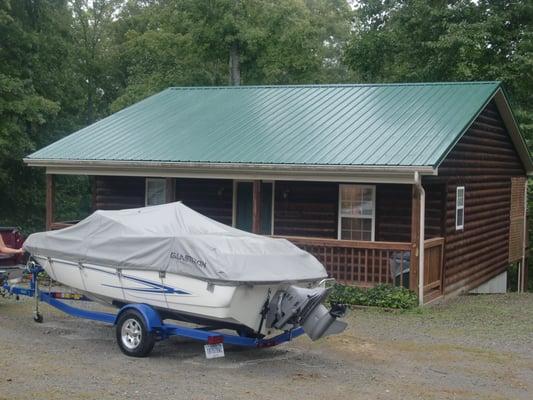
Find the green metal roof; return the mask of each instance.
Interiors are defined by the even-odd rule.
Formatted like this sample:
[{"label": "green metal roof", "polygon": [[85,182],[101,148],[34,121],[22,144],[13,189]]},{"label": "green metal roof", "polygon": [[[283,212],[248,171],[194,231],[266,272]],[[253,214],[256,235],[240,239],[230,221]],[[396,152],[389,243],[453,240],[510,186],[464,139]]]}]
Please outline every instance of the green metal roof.
[{"label": "green metal roof", "polygon": [[150,162],[264,164],[368,166],[437,166],[457,140],[499,88],[499,82],[471,82],[467,83],[438,83],[363,85],[254,86],[226,87],[169,88],[70,135],[28,156],[27,161],[38,160],[90,160]]}]

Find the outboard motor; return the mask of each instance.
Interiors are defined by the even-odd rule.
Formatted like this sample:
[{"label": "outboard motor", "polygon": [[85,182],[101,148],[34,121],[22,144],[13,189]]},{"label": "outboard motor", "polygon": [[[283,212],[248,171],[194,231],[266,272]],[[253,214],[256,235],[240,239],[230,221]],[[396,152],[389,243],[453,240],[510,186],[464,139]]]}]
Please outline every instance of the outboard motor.
[{"label": "outboard motor", "polygon": [[341,305],[336,305],[329,311],[322,303],[328,294],[329,290],[325,288],[317,288],[309,289],[290,285],[286,290],[280,290],[276,292],[269,305],[266,320],[266,326],[282,330],[288,330],[301,325],[305,332],[313,341],[325,336],[342,332],[347,326],[346,322],[337,321],[337,318],[342,317],[345,312],[345,307]]}]

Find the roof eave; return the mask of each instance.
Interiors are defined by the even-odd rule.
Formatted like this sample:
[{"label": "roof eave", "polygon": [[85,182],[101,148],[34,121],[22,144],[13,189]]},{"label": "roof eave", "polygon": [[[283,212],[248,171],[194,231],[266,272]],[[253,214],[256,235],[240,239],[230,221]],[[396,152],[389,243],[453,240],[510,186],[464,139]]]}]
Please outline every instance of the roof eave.
[{"label": "roof eave", "polygon": [[34,167],[45,167],[48,174],[83,175],[103,175],[194,178],[285,180],[364,182],[371,182],[412,183],[414,173],[417,172],[422,175],[437,175],[437,170],[429,166],[368,166],[334,165],[261,164],[227,163],[169,162],[143,161],[80,160],[66,160],[25,158],[24,162],[28,165]]},{"label": "roof eave", "polygon": [[526,171],[527,175],[533,175],[533,162],[527,145],[521,133],[518,125],[506,96],[501,87],[496,92],[493,97],[505,125]]}]

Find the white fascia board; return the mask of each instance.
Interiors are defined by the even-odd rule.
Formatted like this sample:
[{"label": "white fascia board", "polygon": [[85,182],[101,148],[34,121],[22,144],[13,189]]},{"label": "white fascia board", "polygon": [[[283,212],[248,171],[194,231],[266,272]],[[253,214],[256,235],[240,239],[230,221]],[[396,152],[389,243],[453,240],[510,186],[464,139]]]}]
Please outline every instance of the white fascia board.
[{"label": "white fascia board", "polygon": [[74,175],[97,175],[190,178],[231,179],[286,180],[313,181],[356,182],[381,183],[412,183],[414,170],[423,175],[436,175],[437,171],[431,167],[384,167],[320,166],[304,166],[253,164],[215,164],[140,162],[105,161],[51,160],[44,160],[24,159],[28,166],[45,167],[48,174]]}]

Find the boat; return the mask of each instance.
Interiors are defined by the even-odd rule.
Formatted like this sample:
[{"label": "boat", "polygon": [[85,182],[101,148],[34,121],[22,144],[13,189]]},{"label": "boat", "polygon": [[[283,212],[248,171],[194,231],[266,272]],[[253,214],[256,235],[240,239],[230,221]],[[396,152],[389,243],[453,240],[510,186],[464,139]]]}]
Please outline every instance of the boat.
[{"label": "boat", "polygon": [[36,233],[29,236],[23,247],[40,264],[53,280],[75,289],[89,298],[118,308],[131,303],[144,303],[154,308],[165,318],[199,324],[211,329],[231,329],[246,337],[269,337],[301,327],[312,340],[331,334],[342,332],[347,324],[337,319],[344,314],[343,306],[335,306],[329,309],[323,304],[328,292],[326,270],[315,257],[297,247],[285,239],[261,236],[233,228],[213,220],[189,208],[180,202],[162,205],[115,211],[99,210],[77,224],[60,230]]}]

